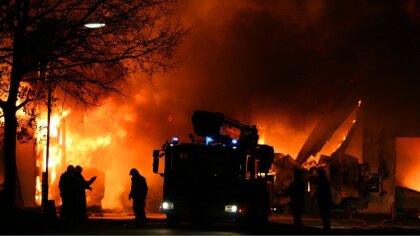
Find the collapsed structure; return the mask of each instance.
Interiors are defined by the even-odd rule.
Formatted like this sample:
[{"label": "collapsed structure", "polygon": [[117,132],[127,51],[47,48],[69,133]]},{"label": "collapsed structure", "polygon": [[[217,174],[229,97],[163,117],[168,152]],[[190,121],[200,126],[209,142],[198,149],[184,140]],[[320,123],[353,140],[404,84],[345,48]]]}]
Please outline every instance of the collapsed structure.
[{"label": "collapsed structure", "polygon": [[[362,213],[387,214],[391,217],[418,217],[420,213],[419,201],[420,197],[419,188],[414,184],[408,186],[409,175],[415,178],[413,171],[417,169],[412,157],[420,154],[420,150],[409,152],[420,143],[420,138],[412,137],[388,137],[383,126],[379,132],[376,132],[376,123],[368,119],[373,116],[370,110],[361,108],[361,101],[339,106],[319,121],[308,137],[295,160],[289,155],[277,155],[274,162],[274,169],[276,173],[275,189],[274,193],[276,205],[284,205],[288,203],[288,199],[283,193],[293,179],[293,168],[309,169],[314,166],[325,168],[329,176],[333,202],[337,208],[343,207],[351,215],[355,211]],[[346,126],[338,143],[331,143],[332,138],[342,126]],[[309,207],[308,211],[314,210]],[[405,175],[398,172],[405,172]]]}]

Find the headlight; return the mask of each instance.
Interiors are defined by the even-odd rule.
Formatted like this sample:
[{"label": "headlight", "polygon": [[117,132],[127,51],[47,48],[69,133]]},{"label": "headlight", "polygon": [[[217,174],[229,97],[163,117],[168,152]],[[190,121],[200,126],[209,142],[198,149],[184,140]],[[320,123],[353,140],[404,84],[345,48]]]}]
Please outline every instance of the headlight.
[{"label": "headlight", "polygon": [[167,210],[173,209],[174,208],[174,204],[170,202],[163,202],[162,205],[162,209]]},{"label": "headlight", "polygon": [[238,209],[237,205],[225,205],[225,212],[236,213]]}]

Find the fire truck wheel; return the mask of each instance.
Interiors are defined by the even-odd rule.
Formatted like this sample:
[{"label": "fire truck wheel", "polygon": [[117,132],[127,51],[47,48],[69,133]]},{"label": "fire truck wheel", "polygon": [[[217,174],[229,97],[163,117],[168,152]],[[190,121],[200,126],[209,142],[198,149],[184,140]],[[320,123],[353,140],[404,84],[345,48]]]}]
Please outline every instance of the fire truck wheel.
[{"label": "fire truck wheel", "polygon": [[242,228],[252,229],[253,228],[260,228],[264,227],[268,225],[268,217],[266,216],[249,216],[245,217],[241,217],[237,219],[237,227]]},{"label": "fire truck wheel", "polygon": [[210,226],[212,225],[212,219],[208,216],[198,216],[194,215],[194,216],[190,218],[190,220],[191,224],[195,225]]},{"label": "fire truck wheel", "polygon": [[180,221],[179,217],[173,214],[167,214],[167,223],[170,228],[174,228],[179,226],[180,222]]},{"label": "fire truck wheel", "polygon": [[255,218],[255,222],[254,224],[259,227],[263,227],[267,226],[268,222],[268,216],[258,216],[256,217]]}]

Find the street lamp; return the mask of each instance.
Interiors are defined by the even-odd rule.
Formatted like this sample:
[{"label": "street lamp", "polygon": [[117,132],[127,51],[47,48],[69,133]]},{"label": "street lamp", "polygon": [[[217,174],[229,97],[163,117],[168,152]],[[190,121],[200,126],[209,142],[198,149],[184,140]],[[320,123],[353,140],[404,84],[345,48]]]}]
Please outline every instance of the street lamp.
[{"label": "street lamp", "polygon": [[88,22],[90,23],[86,23],[83,25],[87,28],[94,29],[105,27],[104,26],[107,24],[100,22]]}]

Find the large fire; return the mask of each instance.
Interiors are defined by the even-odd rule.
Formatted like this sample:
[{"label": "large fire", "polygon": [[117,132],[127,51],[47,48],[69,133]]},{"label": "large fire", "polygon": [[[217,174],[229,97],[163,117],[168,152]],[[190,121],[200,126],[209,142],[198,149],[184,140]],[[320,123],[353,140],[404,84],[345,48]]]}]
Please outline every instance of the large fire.
[{"label": "large fire", "polygon": [[[69,164],[82,166],[84,178],[88,179],[95,175],[99,175],[96,182],[92,185],[93,191],[87,191],[87,197],[88,205],[101,206],[102,209],[110,209],[114,211],[129,211],[131,206],[127,198],[129,189],[130,179],[128,172],[130,168],[135,167],[146,176],[152,195],[155,187],[158,200],[161,193],[161,177],[152,173],[151,156],[151,151],[159,147],[166,140],[160,140],[159,144],[153,144],[153,136],[163,136],[153,132],[160,126],[164,125],[150,120],[148,115],[136,111],[136,105],[146,106],[144,99],[149,95],[147,91],[142,90],[141,94],[134,95],[133,104],[121,105],[117,99],[110,99],[102,106],[85,114],[68,108],[54,110],[51,116],[49,165],[49,199],[53,199],[59,207],[61,203],[58,186],[59,178]],[[259,117],[255,119],[260,135],[259,143],[273,145],[276,152],[290,154],[295,157],[303,144],[314,124],[301,130],[291,128],[281,120],[266,119],[270,117]],[[38,122],[38,133],[36,153],[37,157],[36,164],[37,171],[36,182],[36,203],[41,205],[42,184],[42,174],[45,170],[47,113],[43,113]],[[175,124],[177,115],[170,115],[166,122]],[[175,135],[180,133],[167,133],[168,137]],[[184,123],[191,125],[188,118]],[[137,133],[143,129],[149,132]],[[277,121],[272,123],[266,120]]]},{"label": "large fire", "polygon": [[[82,138],[78,135],[66,129],[66,117],[70,114],[71,110],[69,109],[52,114],[50,124],[50,144],[48,168],[49,170],[49,185],[56,187],[60,173],[64,171],[69,164],[78,165],[86,167],[91,167],[91,158],[90,153],[100,148],[108,146],[111,141],[110,135],[97,137],[93,139],[89,138]],[[36,167],[39,171],[36,180],[36,203],[40,205],[42,191],[41,182],[41,174],[46,171],[46,148],[47,124],[47,115],[44,112],[37,123],[37,130],[41,131],[37,134],[37,158]],[[55,199],[59,204],[61,199],[56,199],[57,194],[56,193],[57,189],[52,189],[49,193],[49,198]]]},{"label": "large fire", "polygon": [[[151,150],[161,146],[156,146],[151,142],[147,142],[146,135],[135,131],[138,127],[139,131],[144,125],[140,121],[141,117],[137,114],[132,106],[137,104],[137,100],[131,104],[123,105],[113,99],[109,99],[104,105],[94,110],[83,113],[74,109],[66,108],[54,109],[51,115],[50,130],[50,145],[48,169],[49,173],[49,199],[55,200],[57,206],[61,206],[61,199],[58,184],[60,176],[66,169],[68,165],[80,165],[83,169],[82,175],[87,179],[97,175],[96,181],[92,185],[93,191],[86,191],[88,207],[96,207],[101,210],[122,211],[131,211],[131,204],[128,199],[128,195],[130,184],[129,170],[135,166],[147,179],[150,191],[148,199],[150,204],[156,198],[154,188],[158,188],[160,179],[158,175],[152,175],[151,160]],[[44,111],[39,118],[37,131],[36,154],[36,188],[35,201],[37,205],[41,205],[42,187],[42,174],[46,169],[46,157],[47,115]]]}]

